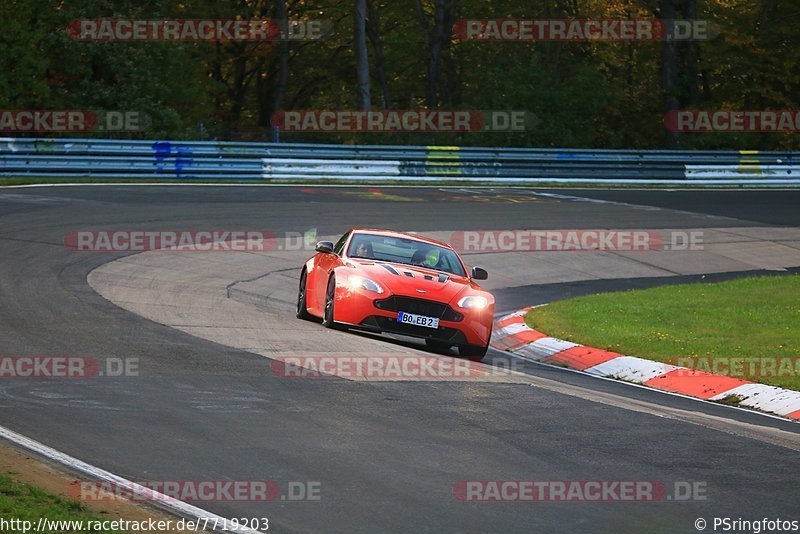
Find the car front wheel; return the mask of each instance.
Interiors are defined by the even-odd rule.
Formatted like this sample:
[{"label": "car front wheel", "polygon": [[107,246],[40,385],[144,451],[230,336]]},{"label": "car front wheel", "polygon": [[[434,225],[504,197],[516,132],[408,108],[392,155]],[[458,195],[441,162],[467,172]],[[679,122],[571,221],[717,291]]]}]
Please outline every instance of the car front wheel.
[{"label": "car front wheel", "polygon": [[313,318],[312,315],[308,313],[306,299],[307,275],[306,269],[303,269],[301,275],[299,285],[296,310],[296,317],[302,319],[308,320]]},{"label": "car front wheel", "polygon": [[326,328],[342,330],[347,329],[344,326],[334,321],[335,291],[336,286],[335,275],[331,275],[329,279],[326,291],[323,319],[323,324]]}]

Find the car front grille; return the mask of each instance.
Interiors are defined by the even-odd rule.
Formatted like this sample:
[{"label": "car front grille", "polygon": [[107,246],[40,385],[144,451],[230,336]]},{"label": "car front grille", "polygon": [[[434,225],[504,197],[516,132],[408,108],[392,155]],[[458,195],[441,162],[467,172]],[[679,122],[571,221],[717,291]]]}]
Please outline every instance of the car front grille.
[{"label": "car front grille", "polygon": [[381,316],[370,316],[361,323],[362,327],[373,329],[374,328],[384,332],[448,342],[455,344],[464,344],[467,342],[466,337],[462,332],[454,328],[445,327],[440,325],[438,329],[433,329],[415,325],[400,323],[395,319]]},{"label": "car front grille", "polygon": [[374,305],[379,309],[390,311],[398,311],[438,318],[442,320],[453,322],[461,321],[464,316],[454,310],[448,305],[443,303],[409,297],[397,296],[393,296],[385,299],[374,300]]}]

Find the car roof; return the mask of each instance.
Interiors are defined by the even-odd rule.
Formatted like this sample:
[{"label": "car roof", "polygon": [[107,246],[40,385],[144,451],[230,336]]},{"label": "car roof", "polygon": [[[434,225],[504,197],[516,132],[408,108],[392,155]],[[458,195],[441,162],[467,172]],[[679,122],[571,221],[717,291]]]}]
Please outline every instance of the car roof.
[{"label": "car roof", "polygon": [[406,238],[440,246],[448,249],[453,250],[451,246],[447,243],[428,238],[417,234],[395,231],[367,228],[353,228],[350,232],[357,233],[364,233],[396,238]]}]

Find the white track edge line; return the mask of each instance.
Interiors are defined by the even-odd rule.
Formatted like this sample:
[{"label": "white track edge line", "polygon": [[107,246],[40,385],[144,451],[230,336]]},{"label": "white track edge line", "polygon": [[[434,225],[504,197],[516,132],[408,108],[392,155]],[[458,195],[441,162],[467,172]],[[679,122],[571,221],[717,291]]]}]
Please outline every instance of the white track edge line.
[{"label": "white track edge line", "polygon": [[[28,451],[44,457],[58,464],[63,465],[70,469],[106,482],[114,483],[133,493],[152,495],[153,499],[144,503],[151,505],[181,517],[203,522],[203,519],[216,520],[224,526],[230,525],[230,520],[184,502],[140,485],[82,461],[4,427],[0,425],[0,437],[5,439]],[[225,530],[220,527],[211,531],[216,532],[236,532],[244,534],[264,534],[258,531],[245,527],[236,526]]]}]

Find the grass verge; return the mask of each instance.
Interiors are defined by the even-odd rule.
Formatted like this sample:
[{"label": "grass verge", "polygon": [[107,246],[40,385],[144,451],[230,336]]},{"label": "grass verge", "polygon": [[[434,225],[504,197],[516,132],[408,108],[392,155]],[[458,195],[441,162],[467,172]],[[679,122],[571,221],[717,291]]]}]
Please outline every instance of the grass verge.
[{"label": "grass verge", "polygon": [[[83,521],[85,525],[87,521],[103,521],[108,519],[89,513],[83,504],[58,495],[49,493],[37,487],[17,481],[6,475],[0,475],[0,517],[8,521],[19,518],[20,522],[28,521],[35,527],[41,517],[53,521]],[[37,532],[47,534],[81,534],[100,531],[62,529],[56,530],[46,528]],[[116,530],[104,530],[103,534],[121,534]],[[13,528],[9,530],[2,530],[2,532],[15,532]]]},{"label": "grass verge", "polygon": [[625,354],[683,366],[800,391],[800,274],[781,276],[762,276],[715,283],[701,283],[665,286],[648,289],[593,295],[556,302],[530,311],[525,318],[530,327],[561,339]]}]

